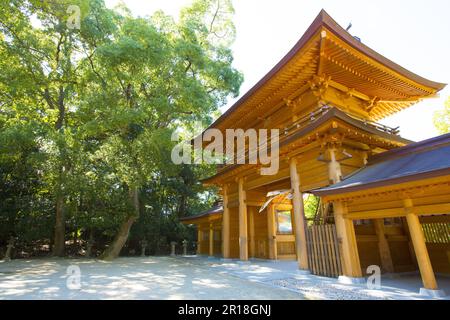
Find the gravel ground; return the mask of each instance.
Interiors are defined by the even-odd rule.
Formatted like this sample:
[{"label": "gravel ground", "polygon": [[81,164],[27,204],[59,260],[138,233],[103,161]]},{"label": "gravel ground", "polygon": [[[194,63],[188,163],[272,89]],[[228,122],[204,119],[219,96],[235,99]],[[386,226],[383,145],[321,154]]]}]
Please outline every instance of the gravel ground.
[{"label": "gravel ground", "polygon": [[[112,262],[107,262],[84,259],[44,259],[14,260],[10,262],[0,262],[0,300],[11,299],[120,299],[143,300],[147,299],[180,300],[191,299],[195,300],[214,299],[234,300],[247,299],[264,300],[313,299],[344,300],[425,299],[417,293],[421,283],[418,275],[382,279],[382,290],[370,290],[364,285],[348,285],[338,283],[337,279],[316,276],[299,272],[295,262],[254,261],[242,264],[236,261],[223,261],[219,259],[208,259],[201,257],[146,257],[144,258],[119,258]],[[67,286],[69,268],[77,267],[81,272],[81,287],[73,290]],[[450,293],[450,278],[439,278],[438,282],[446,292]]]},{"label": "gravel ground", "polygon": [[[204,264],[193,264],[189,261],[181,259],[166,257],[148,257],[144,258],[120,258],[112,262],[106,262],[83,259],[46,259],[14,260],[10,262],[0,262],[0,300],[29,299],[45,300],[50,299],[79,299],[83,300],[98,299],[128,299],[135,300],[158,299],[169,300],[174,299],[181,300],[192,299],[196,300],[211,299],[237,300],[242,299],[268,300],[275,299],[300,299],[304,298],[301,294],[280,288],[268,290],[267,285],[241,279],[210,268]],[[68,275],[68,267],[80,267],[81,275],[81,286],[77,289],[71,289],[67,285]]]},{"label": "gravel ground", "polygon": [[309,281],[311,280],[301,280],[293,278],[285,278],[287,279],[273,280],[269,282],[271,285],[285,288],[301,293],[310,299],[327,300],[383,300],[388,298],[379,296],[376,294],[368,294],[361,291],[363,290],[354,290],[354,288],[336,283]]},{"label": "gravel ground", "polygon": [[[345,300],[422,300],[427,298],[419,295],[419,288],[423,285],[419,274],[399,274],[381,277],[381,289],[370,289],[364,284],[359,284],[351,285],[339,283],[336,278],[321,277],[298,271],[297,263],[294,261],[280,261],[256,260],[243,264],[236,261],[222,261],[219,259],[209,259],[192,257],[184,258],[194,264],[205,265],[210,269],[246,280],[265,284],[274,288],[283,288],[300,294],[308,299]],[[450,293],[450,277],[438,277],[438,283],[441,289],[444,289],[447,294]],[[450,295],[443,299],[450,300]]]}]

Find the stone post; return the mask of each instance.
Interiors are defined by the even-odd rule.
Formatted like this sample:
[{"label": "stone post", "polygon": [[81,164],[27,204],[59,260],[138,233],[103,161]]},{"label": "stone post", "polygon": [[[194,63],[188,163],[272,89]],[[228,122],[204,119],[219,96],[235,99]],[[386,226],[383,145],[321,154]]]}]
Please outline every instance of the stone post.
[{"label": "stone post", "polygon": [[176,255],[175,252],[176,245],[177,243],[173,241],[169,244],[171,244],[171,254],[169,255],[174,256]]},{"label": "stone post", "polygon": [[4,259],[4,261],[10,261],[11,259],[11,254],[12,250],[14,247],[14,238],[12,237],[11,236],[8,242],[6,253]]},{"label": "stone post", "polygon": [[145,257],[145,252],[148,245],[148,241],[146,240],[142,240],[140,244],[141,244],[141,257]]},{"label": "stone post", "polygon": [[182,241],[183,251],[183,255],[186,256],[187,256],[187,248],[188,242],[186,239]]},{"label": "stone post", "polygon": [[92,249],[94,242],[92,239],[89,239],[87,242],[86,256],[87,258],[91,257],[92,253]]}]

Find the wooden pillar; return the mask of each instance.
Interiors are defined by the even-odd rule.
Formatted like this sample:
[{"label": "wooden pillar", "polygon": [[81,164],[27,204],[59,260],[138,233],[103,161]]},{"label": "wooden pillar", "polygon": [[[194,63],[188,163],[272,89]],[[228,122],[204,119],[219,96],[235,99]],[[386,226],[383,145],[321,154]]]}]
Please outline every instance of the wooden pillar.
[{"label": "wooden pillar", "polygon": [[230,258],[230,212],[228,206],[228,188],[225,184],[223,187],[223,212],[222,233],[222,248],[223,258],[228,259]]},{"label": "wooden pillar", "polygon": [[339,244],[344,276],[355,278],[362,277],[362,274],[357,246],[353,221],[342,216],[347,213],[347,207],[345,203],[336,201],[333,204],[337,236]]},{"label": "wooden pillar", "polygon": [[375,219],[374,222],[375,231],[378,239],[378,245],[381,262],[382,268],[385,272],[391,273],[395,271],[394,270],[391,253],[390,251],[389,244],[386,238],[384,228],[384,219]]},{"label": "wooden pillar", "polygon": [[256,253],[255,250],[255,222],[254,222],[256,211],[256,207],[249,207],[248,210],[249,230],[249,255],[254,258]]},{"label": "wooden pillar", "polygon": [[419,267],[422,279],[423,284],[426,289],[433,290],[437,290],[438,288],[435,276],[429,256],[424,237],[423,231],[418,216],[412,212],[413,204],[411,199],[404,199],[404,207],[409,230],[414,249]]},{"label": "wooden pillar", "polygon": [[214,233],[213,224],[210,224],[209,227],[209,256],[212,257],[214,256]]},{"label": "wooden pillar", "polygon": [[416,268],[418,269],[419,268],[416,256],[410,234],[406,217],[402,217],[401,219],[402,223],[402,227],[403,231],[406,235],[408,239],[408,247],[411,259],[412,265]]},{"label": "wooden pillar", "polygon": [[276,233],[275,212],[275,207],[272,203],[266,209],[267,213],[267,217],[268,239],[268,246],[269,254],[268,252],[269,259],[273,260],[277,260],[277,246]]},{"label": "wooden pillar", "polygon": [[297,169],[297,162],[295,158],[290,158],[290,171],[291,187],[293,191],[293,200],[292,198],[295,233],[296,252],[298,264],[300,269],[304,270],[308,270],[308,261],[306,239],[306,231],[304,209],[303,196],[300,190],[300,180],[299,175]]},{"label": "wooden pillar", "polygon": [[244,261],[248,261],[248,239],[247,232],[248,234],[247,216],[246,193],[243,186],[244,182],[244,178],[239,178],[238,183],[239,207],[239,240],[240,256],[240,260]]},{"label": "wooden pillar", "polygon": [[[341,258],[344,276],[355,278],[361,278],[362,274],[359,257],[354,226],[352,220],[343,217],[348,211],[346,204],[339,201],[334,201],[333,206],[335,223]],[[330,183],[337,183],[341,181],[342,177],[342,173],[340,164],[336,158],[336,149],[332,147],[328,149],[330,155],[329,170],[329,177]]]},{"label": "wooden pillar", "polygon": [[202,231],[200,225],[198,225],[197,228],[197,255],[201,255],[201,247],[202,235],[203,237]]}]

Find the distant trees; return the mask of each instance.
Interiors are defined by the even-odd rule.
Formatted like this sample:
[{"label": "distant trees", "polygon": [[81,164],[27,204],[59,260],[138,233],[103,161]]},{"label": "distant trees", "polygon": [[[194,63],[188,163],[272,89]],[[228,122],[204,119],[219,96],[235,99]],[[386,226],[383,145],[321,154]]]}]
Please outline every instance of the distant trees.
[{"label": "distant trees", "polygon": [[[130,233],[136,238],[153,237],[160,240],[162,235],[180,235],[180,226],[175,218],[214,202],[214,192],[206,190],[197,182],[201,176],[212,172],[210,167],[174,166],[170,159],[172,129],[189,128],[195,120],[208,124],[229,95],[237,96],[243,76],[232,67],[233,58],[229,46],[234,36],[234,27],[231,18],[233,11],[230,1],[194,0],[192,6],[182,10],[178,23],[159,11],[149,18],[134,18],[123,5],[115,10],[107,9],[102,0],[41,1],[37,0],[15,0],[0,3],[0,180],[0,241],[14,235],[31,240],[49,239],[55,256],[64,256],[68,234],[86,239],[93,234],[113,240],[102,255],[107,260],[118,256]],[[68,24],[74,12],[67,10],[69,5],[80,7],[80,29]]]},{"label": "distant trees", "polygon": [[444,106],[444,109],[436,112],[434,116],[434,123],[436,127],[441,134],[449,133],[450,131],[450,97],[449,97],[446,102]]}]

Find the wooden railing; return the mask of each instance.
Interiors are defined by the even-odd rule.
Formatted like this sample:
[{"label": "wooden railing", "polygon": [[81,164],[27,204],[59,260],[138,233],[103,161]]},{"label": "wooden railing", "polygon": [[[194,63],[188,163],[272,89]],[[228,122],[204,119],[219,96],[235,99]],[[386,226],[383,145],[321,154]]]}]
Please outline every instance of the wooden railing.
[{"label": "wooden railing", "polygon": [[[288,136],[292,134],[299,129],[303,128],[306,125],[313,122],[325,114],[334,107],[326,105],[319,108],[307,115],[299,119],[284,129],[284,134]],[[379,123],[350,114],[347,113],[348,116],[362,122],[367,125],[372,127],[376,129],[390,134],[397,135],[399,134],[399,127],[393,128],[380,123]]]},{"label": "wooden railing", "polygon": [[399,128],[401,127],[397,127],[393,128],[386,125],[369,120],[355,116],[355,115],[348,114],[348,116],[349,116],[364,123],[365,124],[371,126],[380,131],[381,131],[394,135],[399,135],[400,131]]}]

